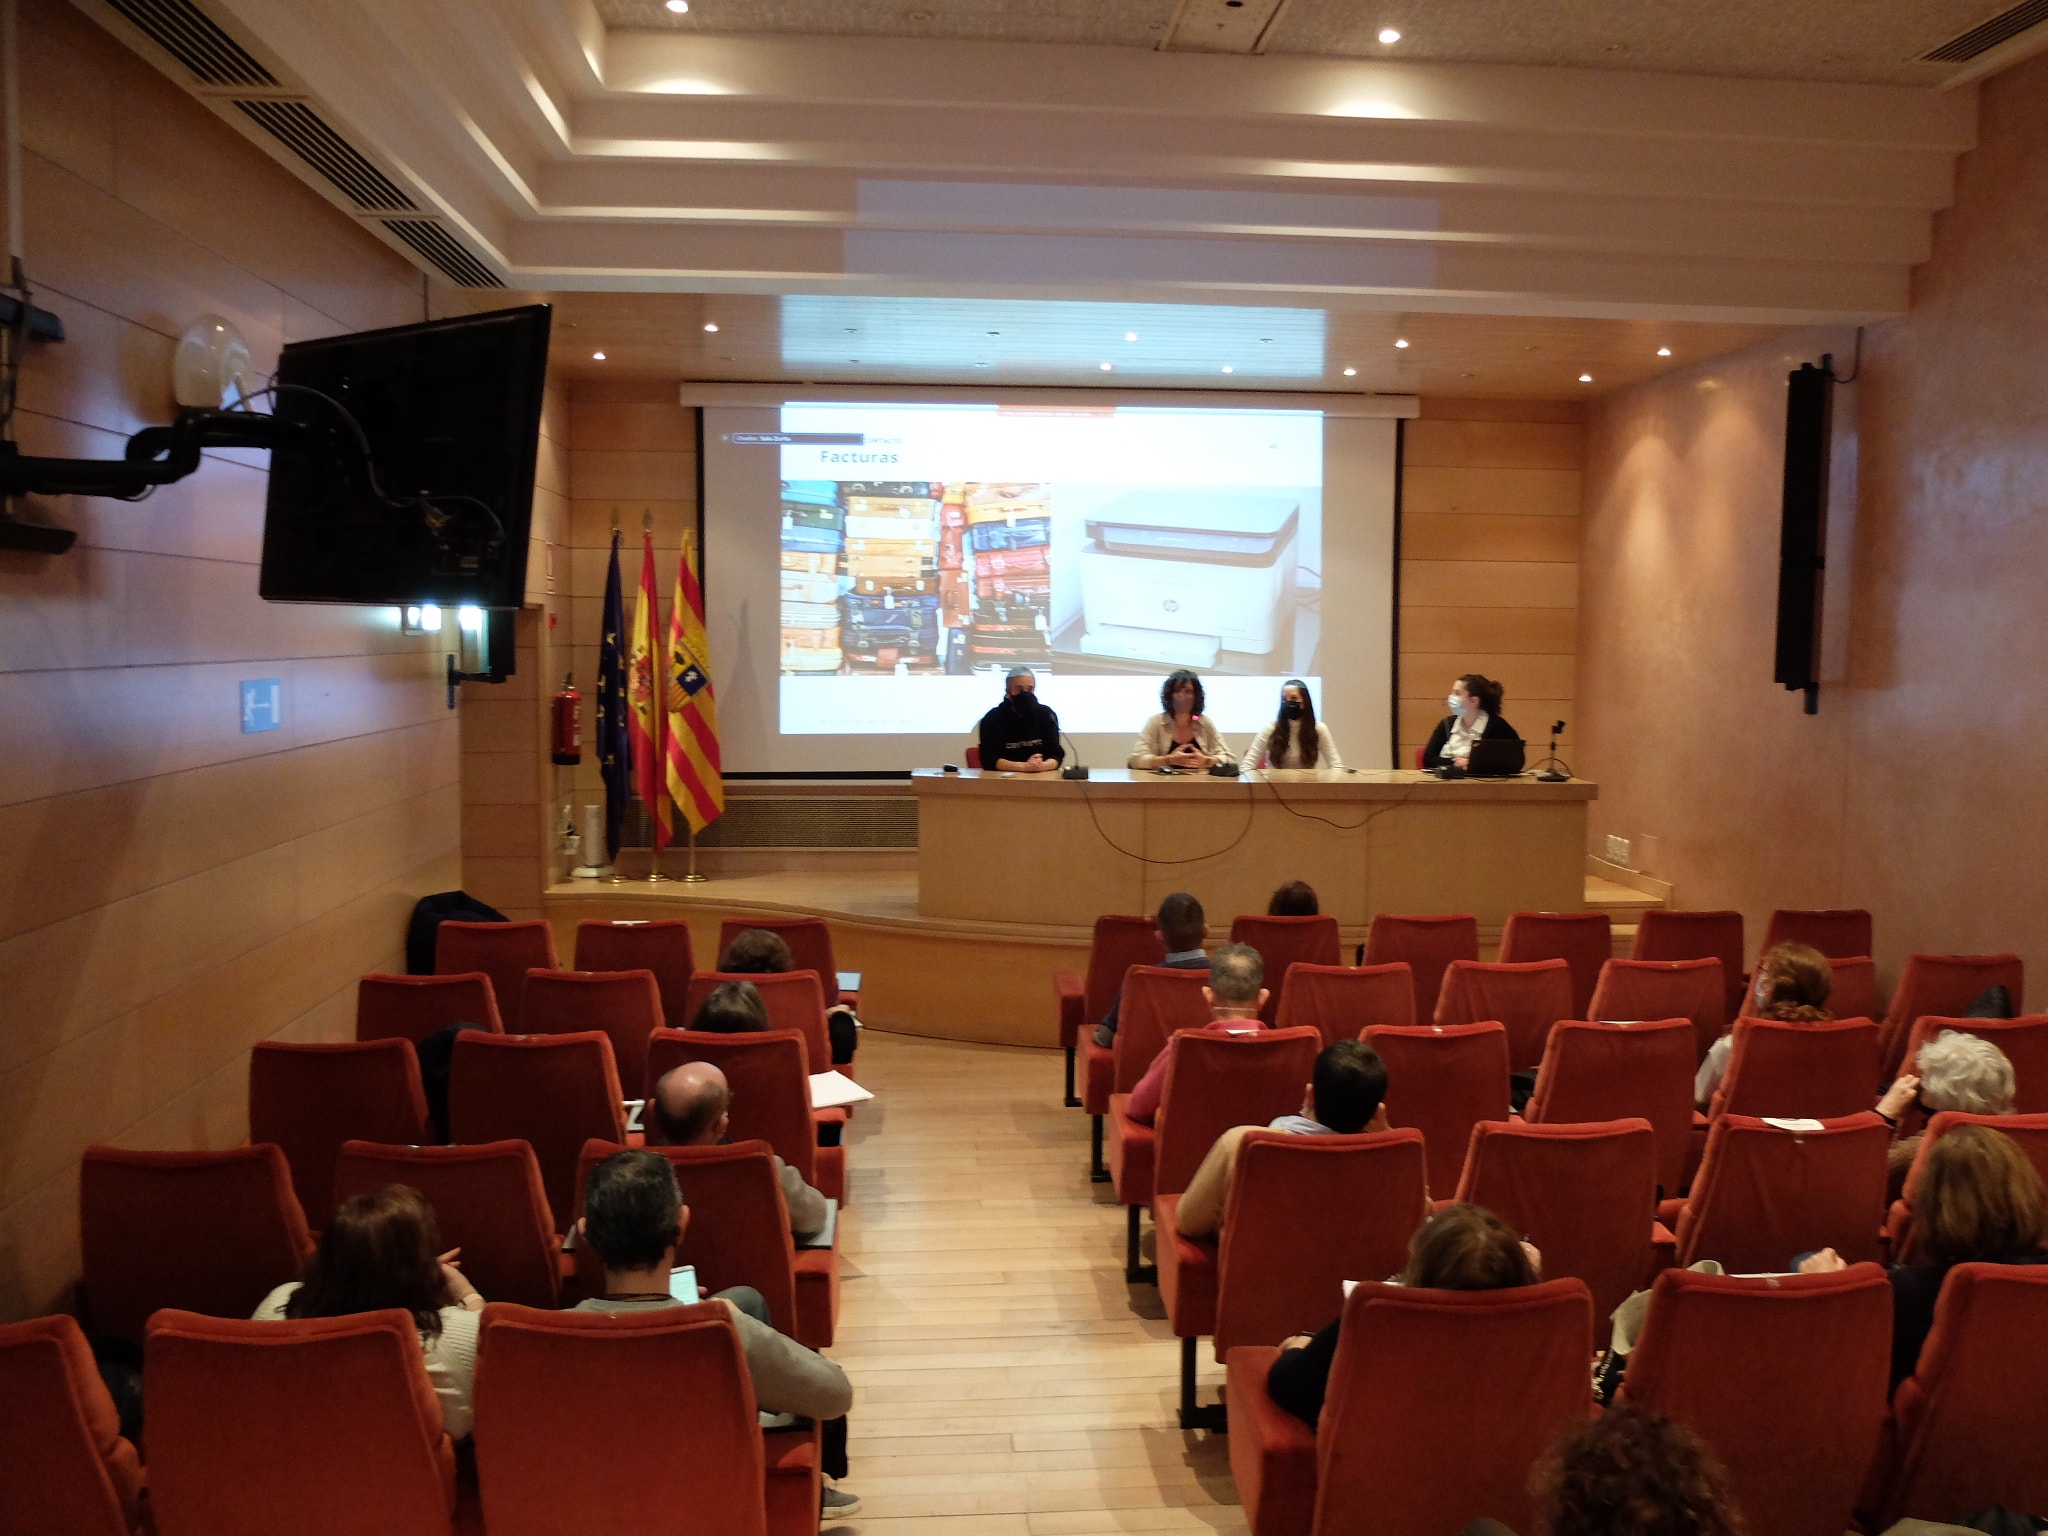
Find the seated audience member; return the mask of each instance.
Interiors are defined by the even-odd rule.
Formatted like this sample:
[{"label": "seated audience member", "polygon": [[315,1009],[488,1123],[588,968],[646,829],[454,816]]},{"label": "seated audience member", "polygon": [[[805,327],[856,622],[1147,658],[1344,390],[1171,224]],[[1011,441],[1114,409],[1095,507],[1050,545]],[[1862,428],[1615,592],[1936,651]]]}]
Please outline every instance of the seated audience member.
[{"label": "seated audience member", "polygon": [[1694,1432],[1661,1416],[1624,1405],[1566,1429],[1552,1453],[1539,1463],[1533,1478],[1538,1527],[1549,1536],[1738,1536],[1745,1528],[1732,1503],[1723,1466]]},{"label": "seated audience member", "polygon": [[252,1315],[258,1319],[326,1318],[398,1307],[413,1314],[431,1382],[441,1406],[445,1430],[453,1440],[469,1436],[472,1420],[472,1386],[484,1298],[453,1264],[459,1249],[441,1255],[434,1211],[420,1191],[395,1183],[355,1196],[340,1206],[306,1264],[302,1279],[273,1289]]},{"label": "seated audience member", "polygon": [[[1875,1110],[1896,1128],[1901,1115],[1916,1102],[1928,1115],[1946,1110],[2004,1117],[2014,1112],[2015,1080],[2011,1064],[1999,1047],[1984,1038],[1958,1031],[1944,1031],[1920,1049],[1916,1073],[1902,1073],[1879,1100]],[[1924,1132],[1893,1139],[1888,1151],[1891,1198],[1898,1198]]]},{"label": "seated audience member", "polygon": [[[1202,990],[1211,1011],[1211,1021],[1203,1028],[1210,1033],[1240,1034],[1256,1032],[1265,1028],[1258,1014],[1270,994],[1263,986],[1263,962],[1257,951],[1243,944],[1224,944],[1208,957],[1209,982]],[[1149,1125],[1155,1123],[1161,1100],[1170,1051],[1161,1049],[1132,1091],[1125,1113],[1138,1124]]]},{"label": "seated audience member", "polygon": [[[1179,969],[1206,969],[1209,961],[1203,947],[1207,932],[1205,914],[1199,901],[1189,893],[1177,892],[1162,899],[1156,918],[1157,929],[1166,952],[1159,965]],[[1094,1031],[1096,1045],[1106,1048],[1114,1045],[1121,1004],[1120,992],[1117,1000]]]},{"label": "seated audience member", "polygon": [[1305,881],[1293,880],[1277,888],[1270,899],[1266,916],[1319,916],[1319,901],[1314,889]]},{"label": "seated audience member", "polygon": [[[1924,1262],[1888,1267],[1893,1290],[1892,1387],[1913,1373],[1934,1318],[1935,1305],[1948,1271],[1957,1263],[2048,1264],[2048,1195],[2035,1168],[2010,1137],[1982,1125],[1966,1125],[1950,1130],[1934,1144],[1913,1194],[1913,1228]],[[1832,1248],[1802,1258],[1797,1267],[1801,1273],[1827,1273],[1847,1267]]]},{"label": "seated audience member", "polygon": [[[693,1061],[671,1069],[658,1080],[653,1095],[655,1121],[665,1144],[681,1147],[717,1145],[727,1140],[730,1123],[731,1088],[724,1074],[715,1064]],[[777,1155],[772,1159],[787,1209],[792,1235],[801,1241],[823,1230],[831,1213],[825,1196],[806,1183],[798,1172]]]},{"label": "seated audience member", "polygon": [[[575,1310],[607,1312],[648,1311],[677,1305],[669,1290],[677,1249],[690,1216],[671,1164],[659,1154],[635,1148],[613,1154],[593,1169],[585,1189],[585,1214],[577,1220],[577,1232],[604,1264],[606,1295],[581,1301]],[[845,1420],[852,1398],[850,1383],[838,1366],[774,1329],[722,1294],[736,1327],[760,1411],[771,1414],[793,1414],[819,1421],[824,1429],[824,1472],[834,1478],[845,1476]],[[835,1517],[853,1514],[861,1502],[852,1494],[828,1487],[824,1492],[824,1513]]]},{"label": "seated audience member", "polygon": [[[1361,1040],[1339,1040],[1325,1047],[1317,1057],[1301,1113],[1276,1118],[1267,1129],[1302,1135],[1337,1135],[1386,1130],[1387,1069],[1375,1050]],[[1179,1203],[1174,1224],[1181,1235],[1207,1239],[1220,1232],[1237,1157],[1243,1140],[1256,1126],[1239,1126],[1223,1132],[1206,1155]]]},{"label": "seated audience member", "polygon": [[770,1027],[767,1010],[757,988],[751,982],[724,982],[713,987],[690,1020],[688,1028],[694,1031],[721,1033],[766,1032]]},{"label": "seated audience member", "polygon": [[[795,969],[793,956],[786,941],[772,930],[748,929],[737,933],[720,958],[718,969],[726,973],[751,974],[787,974]],[[859,1023],[851,1008],[834,1001],[827,1006],[827,1023],[833,1066],[849,1064],[857,1051]],[[837,976],[820,976],[820,982],[827,998],[838,998]]]},{"label": "seated audience member", "polygon": [[[1775,946],[1759,964],[1744,1016],[1789,1023],[1828,1022],[1834,1017],[1824,1006],[1831,992],[1832,972],[1828,960],[1820,952],[1804,944],[1788,943]],[[1725,1077],[1732,1053],[1733,1027],[1714,1042],[1695,1077],[1695,1102],[1704,1110]]]},{"label": "seated audience member", "polygon": [[[1435,1214],[1414,1234],[1406,1267],[1390,1282],[1403,1286],[1468,1291],[1500,1289],[1537,1284],[1540,1279],[1540,1254],[1494,1213],[1470,1203],[1457,1203]],[[1341,1316],[1312,1337],[1302,1334],[1284,1341],[1268,1376],[1268,1391],[1277,1405],[1314,1427],[1319,1419],[1340,1331]]]}]

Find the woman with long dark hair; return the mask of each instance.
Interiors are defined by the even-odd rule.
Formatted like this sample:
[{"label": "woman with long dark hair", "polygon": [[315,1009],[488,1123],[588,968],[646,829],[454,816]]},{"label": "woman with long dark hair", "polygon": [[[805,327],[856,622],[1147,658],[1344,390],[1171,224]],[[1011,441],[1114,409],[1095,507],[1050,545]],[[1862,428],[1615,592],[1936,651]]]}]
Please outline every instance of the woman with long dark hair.
[{"label": "woman with long dark hair", "polygon": [[1161,712],[1145,722],[1126,763],[1132,769],[1205,769],[1230,760],[1232,753],[1216,729],[1204,716],[1205,693],[1199,677],[1188,669],[1177,669],[1166,678],[1161,689]]},{"label": "woman with long dark hair", "polygon": [[1239,762],[1240,769],[1319,769],[1340,770],[1344,766],[1333,736],[1325,724],[1319,724],[1308,687],[1301,679],[1289,679],[1282,687],[1279,711],[1274,722],[1263,728]]},{"label": "woman with long dark hair", "polygon": [[1448,713],[1435,729],[1424,751],[1423,769],[1434,770],[1450,765],[1465,770],[1473,742],[1483,739],[1521,741],[1520,735],[1501,715],[1503,693],[1502,684],[1474,672],[1456,678],[1446,701]]}]

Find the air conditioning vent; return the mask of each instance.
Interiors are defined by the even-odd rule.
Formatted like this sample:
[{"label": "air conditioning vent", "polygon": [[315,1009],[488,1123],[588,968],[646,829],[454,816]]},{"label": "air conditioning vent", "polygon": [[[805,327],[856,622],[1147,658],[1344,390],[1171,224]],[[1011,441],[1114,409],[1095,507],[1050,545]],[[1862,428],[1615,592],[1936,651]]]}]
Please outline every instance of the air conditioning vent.
[{"label": "air conditioning vent", "polygon": [[111,7],[187,67],[201,83],[217,86],[265,87],[278,84],[273,75],[203,13],[185,0],[106,0]]},{"label": "air conditioning vent", "polygon": [[320,174],[361,210],[415,211],[417,205],[307,105],[301,102],[262,99],[233,101],[233,105]]},{"label": "air conditioning vent", "polygon": [[384,228],[457,285],[468,288],[504,288],[503,281],[439,223],[428,219],[394,220],[382,220]]},{"label": "air conditioning vent", "polygon": [[2048,19],[2048,0],[2023,0],[2017,4],[1922,56],[1923,61],[1959,63],[1972,60]]}]

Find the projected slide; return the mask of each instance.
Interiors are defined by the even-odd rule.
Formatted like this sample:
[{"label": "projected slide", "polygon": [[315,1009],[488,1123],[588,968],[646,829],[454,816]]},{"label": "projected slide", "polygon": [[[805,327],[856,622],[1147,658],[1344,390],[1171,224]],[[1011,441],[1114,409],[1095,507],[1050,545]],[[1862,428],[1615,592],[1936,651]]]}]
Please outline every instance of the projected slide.
[{"label": "projected slide", "polygon": [[1278,681],[1320,671],[1323,423],[1318,412],[795,403],[782,407],[779,431],[731,434],[733,447],[779,454],[780,730],[786,734],[930,731],[932,722],[986,706],[990,679],[1021,663],[1060,683],[1039,685],[1071,731],[1127,731],[1154,708],[1159,674],[1186,665],[1210,678],[1211,713],[1269,718]]}]

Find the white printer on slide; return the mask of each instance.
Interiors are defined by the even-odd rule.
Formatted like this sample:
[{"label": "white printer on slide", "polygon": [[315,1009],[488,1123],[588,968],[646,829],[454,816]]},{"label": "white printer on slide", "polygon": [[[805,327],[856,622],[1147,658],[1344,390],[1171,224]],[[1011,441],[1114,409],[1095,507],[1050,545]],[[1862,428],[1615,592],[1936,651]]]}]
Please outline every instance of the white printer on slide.
[{"label": "white printer on slide", "polygon": [[1147,488],[1122,497],[1086,520],[1087,543],[1080,554],[1084,630],[1079,649],[1090,654],[1199,667],[1213,665],[1219,650],[1264,654],[1276,648],[1286,614],[1295,601],[1299,501],[1287,495]]}]

